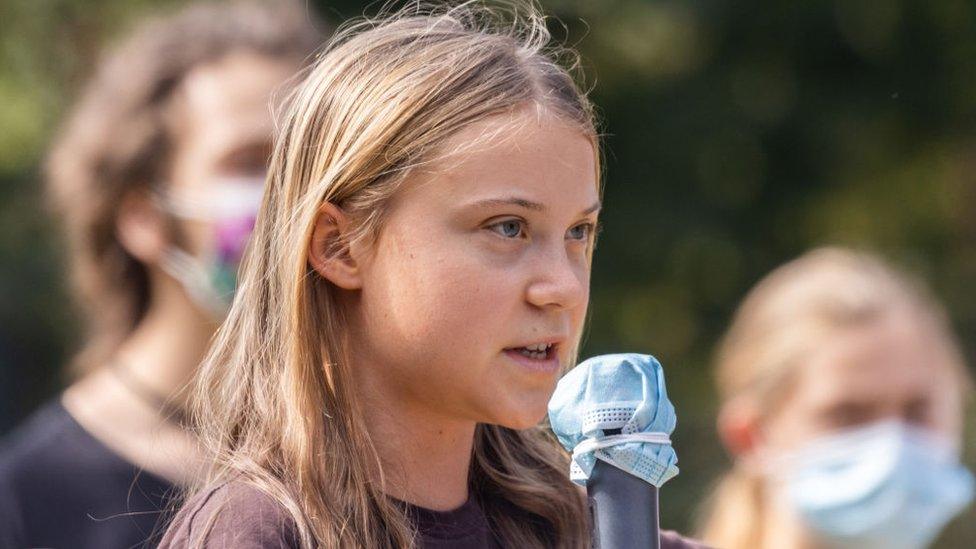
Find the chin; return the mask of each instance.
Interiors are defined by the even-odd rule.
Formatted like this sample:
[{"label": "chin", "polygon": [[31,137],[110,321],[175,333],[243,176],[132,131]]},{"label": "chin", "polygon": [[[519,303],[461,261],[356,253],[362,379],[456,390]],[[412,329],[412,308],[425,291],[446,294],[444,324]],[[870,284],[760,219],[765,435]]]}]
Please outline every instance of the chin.
[{"label": "chin", "polygon": [[496,421],[491,422],[507,428],[517,430],[522,430],[536,427],[544,418],[547,412],[547,401],[540,404],[534,404],[530,406],[525,406],[502,411],[495,415]]}]

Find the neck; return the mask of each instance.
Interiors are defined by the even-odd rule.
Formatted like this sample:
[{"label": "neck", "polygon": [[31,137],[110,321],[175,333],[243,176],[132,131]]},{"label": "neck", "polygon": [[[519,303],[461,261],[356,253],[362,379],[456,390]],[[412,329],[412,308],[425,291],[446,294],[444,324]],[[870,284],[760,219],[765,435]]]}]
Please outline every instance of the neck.
[{"label": "neck", "polygon": [[173,295],[157,295],[145,316],[133,332],[121,345],[113,358],[117,365],[156,395],[181,406],[186,396],[182,391],[202,359],[218,323],[198,310],[181,293]]},{"label": "neck", "polygon": [[[395,391],[388,390],[377,380],[357,379],[365,421],[382,465],[386,492],[389,496],[418,506],[440,511],[454,510],[468,500],[468,481],[476,422],[438,416],[424,407],[397,396]],[[353,368],[362,373],[366,368]]]},{"label": "neck", "polygon": [[[161,399],[173,407],[183,407],[185,395],[182,390],[204,353],[215,324],[193,308],[182,295],[170,295],[164,300],[157,293],[145,317],[107,363],[70,386],[62,396],[62,402],[67,410],[87,432],[125,460],[178,484],[189,484],[204,471],[205,463],[199,459],[196,442],[190,434],[164,417],[155,399]],[[126,382],[114,371],[113,367],[124,369]]]},{"label": "neck", "polygon": [[[790,547],[797,549],[813,549],[817,546],[812,540],[796,515],[790,509],[789,502],[777,500],[775,494],[769,493],[765,504],[766,516],[762,522],[761,547],[768,548]],[[766,492],[774,492],[772,489]]]}]

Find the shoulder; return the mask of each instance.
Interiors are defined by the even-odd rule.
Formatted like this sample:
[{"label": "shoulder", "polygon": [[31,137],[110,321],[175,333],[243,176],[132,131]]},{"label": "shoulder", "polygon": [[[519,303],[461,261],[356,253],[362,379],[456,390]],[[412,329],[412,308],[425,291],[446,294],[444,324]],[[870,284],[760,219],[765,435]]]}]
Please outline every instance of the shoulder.
[{"label": "shoulder", "polygon": [[0,477],[13,478],[15,484],[32,488],[51,487],[62,489],[66,486],[74,486],[76,480],[88,478],[108,478],[114,473],[124,474],[129,482],[136,467],[110,450],[81,426],[62,404],[59,398],[54,398],[42,406],[0,441]]},{"label": "shoulder", "polygon": [[709,549],[709,547],[697,541],[685,538],[674,532],[670,531],[660,531],[661,549]]},{"label": "shoulder", "polygon": [[71,485],[70,481],[79,468],[78,463],[72,458],[78,453],[86,453],[78,449],[79,433],[75,431],[73,420],[57,400],[52,400],[37,410],[0,440],[0,482],[9,501],[20,500],[28,494],[35,496],[40,492],[48,491],[56,487],[64,487],[65,483]]},{"label": "shoulder", "polygon": [[24,538],[23,512],[16,498],[16,492],[9,477],[5,474],[0,477],[0,547],[11,547],[22,546]]},{"label": "shoulder", "polygon": [[27,498],[37,502],[48,496],[62,499],[75,497],[88,501],[95,501],[91,493],[93,485],[98,485],[105,492],[129,489],[137,476],[142,478],[139,484],[145,484],[156,491],[168,490],[171,486],[169,482],[150,473],[144,473],[93,437],[71,416],[58,399],[52,399],[0,440],[0,484],[4,485],[10,498],[21,500]]},{"label": "shoulder", "polygon": [[[24,534],[25,524],[25,514],[30,512],[23,506],[32,499],[39,499],[43,491],[53,484],[47,479],[68,464],[64,458],[67,452],[61,451],[62,442],[71,425],[70,418],[57,400],[52,400],[34,412],[0,440],[0,540],[12,547],[16,545],[12,540],[20,540]],[[52,482],[57,484],[60,478]]]},{"label": "shoulder", "polygon": [[86,545],[82,540],[112,538],[120,541],[117,545],[131,545],[134,540],[144,539],[156,526],[175,489],[167,480],[143,472],[112,452],[84,430],[61,404],[60,399],[53,399],[41,407],[0,441],[0,547],[61,546],[73,544],[62,540],[78,541],[75,545]]},{"label": "shoulder", "polygon": [[0,472],[7,474],[18,472],[23,468],[36,465],[38,459],[42,459],[50,455],[50,448],[57,445],[66,435],[70,435],[71,419],[58,400],[52,400],[35,411],[24,421],[3,437],[0,447]]},{"label": "shoulder", "polygon": [[294,521],[285,509],[267,493],[243,480],[232,480],[204,490],[191,497],[176,514],[159,547],[163,549],[191,547],[195,548],[290,549],[299,547],[297,531]]}]

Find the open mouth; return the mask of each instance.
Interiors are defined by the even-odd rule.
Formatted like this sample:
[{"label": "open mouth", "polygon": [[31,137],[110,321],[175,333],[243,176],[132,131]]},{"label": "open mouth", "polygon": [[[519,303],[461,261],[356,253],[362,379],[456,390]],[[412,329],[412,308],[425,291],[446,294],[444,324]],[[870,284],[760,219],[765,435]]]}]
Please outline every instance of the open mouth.
[{"label": "open mouth", "polygon": [[506,349],[506,351],[519,354],[530,359],[543,361],[550,359],[554,356],[556,348],[556,344],[550,343],[539,343],[527,346]]}]

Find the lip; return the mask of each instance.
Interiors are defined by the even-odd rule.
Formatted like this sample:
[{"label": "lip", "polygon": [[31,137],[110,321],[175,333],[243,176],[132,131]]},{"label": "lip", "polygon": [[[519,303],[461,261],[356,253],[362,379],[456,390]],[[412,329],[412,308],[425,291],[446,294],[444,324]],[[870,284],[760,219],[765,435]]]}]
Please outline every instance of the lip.
[{"label": "lip", "polygon": [[547,344],[555,346],[559,346],[563,344],[567,337],[559,336],[552,336],[550,337],[544,337],[531,340],[509,346],[505,349],[516,349],[538,344]]},{"label": "lip", "polygon": [[513,347],[504,349],[504,354],[524,369],[534,373],[551,374],[560,371],[559,349],[560,343],[554,340],[550,342],[554,345],[547,358],[542,360],[529,358],[515,349],[527,346],[527,345]]}]

